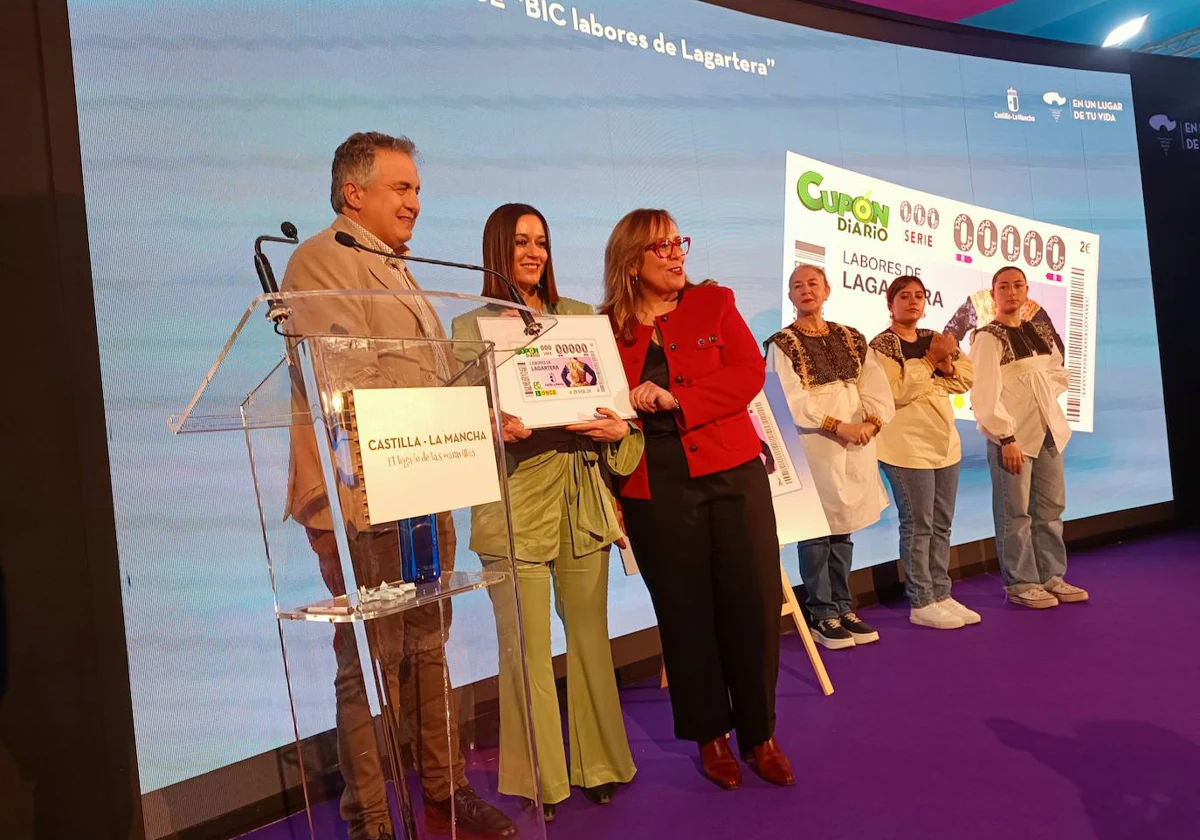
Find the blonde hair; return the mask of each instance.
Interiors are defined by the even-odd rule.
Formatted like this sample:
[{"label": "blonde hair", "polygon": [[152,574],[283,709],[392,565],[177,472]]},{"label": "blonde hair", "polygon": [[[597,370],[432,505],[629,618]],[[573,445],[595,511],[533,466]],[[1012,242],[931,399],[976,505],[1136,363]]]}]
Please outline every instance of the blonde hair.
[{"label": "blonde hair", "polygon": [[616,224],[606,244],[604,264],[604,297],[599,309],[600,313],[610,315],[618,340],[632,342],[634,330],[638,322],[637,314],[641,296],[635,278],[644,258],[646,246],[665,233],[675,221],[668,211],[660,209],[637,209],[628,213]]},{"label": "blonde hair", "polygon": [[830,285],[825,271],[823,267],[809,263],[801,263],[795,266],[788,279],[789,287],[792,279],[801,269],[809,269],[819,274],[826,286]]}]

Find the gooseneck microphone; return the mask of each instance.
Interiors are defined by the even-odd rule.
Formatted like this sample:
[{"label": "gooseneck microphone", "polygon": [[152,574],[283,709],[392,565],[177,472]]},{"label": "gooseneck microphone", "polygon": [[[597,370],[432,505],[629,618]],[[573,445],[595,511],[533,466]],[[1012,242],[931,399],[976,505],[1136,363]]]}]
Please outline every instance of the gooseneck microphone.
[{"label": "gooseneck microphone", "polygon": [[280,227],[284,238],[264,235],[257,238],[254,244],[254,264],[262,287],[265,294],[278,293],[279,289],[269,262],[261,249],[262,242],[276,242],[288,244],[299,244],[297,227],[289,221],[284,221]]},{"label": "gooseneck microphone", "polygon": [[[343,231],[337,231],[334,239],[343,246],[388,258],[476,271],[497,277],[505,287],[511,300],[522,307],[526,305],[516,285],[504,274],[479,265],[461,263],[394,253],[372,248],[361,243],[350,233]],[[525,307],[518,311],[525,325],[525,334],[536,337],[542,331],[542,327]]]},{"label": "gooseneck microphone", "polygon": [[[254,263],[257,274],[264,293],[268,295],[279,293],[279,289],[270,264],[261,248],[262,242],[275,242],[295,245],[299,243],[298,231],[295,225],[289,221],[285,221],[279,226],[284,238],[264,235],[257,238],[254,244]],[[279,326],[288,316],[288,310],[277,302],[272,302],[265,317],[275,323],[277,332]]]}]

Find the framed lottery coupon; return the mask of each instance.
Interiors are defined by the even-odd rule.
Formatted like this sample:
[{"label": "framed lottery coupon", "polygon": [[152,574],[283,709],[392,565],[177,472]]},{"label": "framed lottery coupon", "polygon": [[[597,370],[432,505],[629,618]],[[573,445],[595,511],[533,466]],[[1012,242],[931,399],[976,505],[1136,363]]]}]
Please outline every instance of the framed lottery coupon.
[{"label": "framed lottery coupon", "polygon": [[610,408],[627,420],[637,416],[629,401],[629,389],[608,317],[600,315],[558,315],[552,328],[529,344],[521,319],[504,316],[478,318],[480,336],[505,352],[497,371],[500,408],[520,418],[527,428],[552,428],[593,420],[598,407]]}]

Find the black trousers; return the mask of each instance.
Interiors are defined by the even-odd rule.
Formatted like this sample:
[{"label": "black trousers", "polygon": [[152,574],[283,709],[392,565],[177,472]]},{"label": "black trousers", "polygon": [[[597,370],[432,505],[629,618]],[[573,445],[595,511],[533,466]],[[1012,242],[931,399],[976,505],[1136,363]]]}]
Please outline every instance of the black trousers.
[{"label": "black trousers", "polygon": [[622,499],[626,530],[657,616],[677,738],[705,743],[736,729],[739,748],[746,750],[769,739],[774,733],[782,596],[775,518],[767,474],[759,457],[724,472],[693,479],[689,476],[682,442],[676,437],[646,440],[651,500]]}]

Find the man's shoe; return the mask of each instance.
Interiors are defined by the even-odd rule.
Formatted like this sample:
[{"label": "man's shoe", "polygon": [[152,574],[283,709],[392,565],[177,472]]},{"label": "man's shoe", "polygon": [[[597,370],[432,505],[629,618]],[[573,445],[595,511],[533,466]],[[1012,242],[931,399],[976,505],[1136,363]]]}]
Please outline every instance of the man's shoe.
[{"label": "man's shoe", "polygon": [[854,611],[849,611],[840,617],[841,625],[852,637],[856,645],[871,643],[879,640],[879,634],[875,628],[858,618]]},{"label": "man's shoe", "polygon": [[699,746],[702,766],[705,777],[721,788],[728,790],[733,790],[741,784],[741,772],[736,760],[728,745],[725,735]]},{"label": "man's shoe", "polygon": [[383,822],[375,821],[375,826],[366,825],[360,820],[352,820],[347,826],[348,837],[352,840],[395,840],[395,836],[392,832],[390,826],[390,820]]},{"label": "man's shoe", "polygon": [[787,786],[794,784],[794,775],[789,761],[776,742],[773,736],[765,742],[754,747],[749,751],[743,752],[742,759],[764,780],[776,785]]},{"label": "man's shoe", "polygon": [[[503,812],[481,799],[470,786],[457,788],[453,795],[453,814],[457,836],[466,840],[490,840],[517,836],[517,828]],[[434,801],[425,797],[425,828],[432,833],[446,835],[451,834],[451,800]]]},{"label": "man's shoe", "polygon": [[818,621],[809,629],[814,641],[828,649],[841,649],[855,646],[855,639],[842,625],[841,621],[837,618],[831,618]]}]

